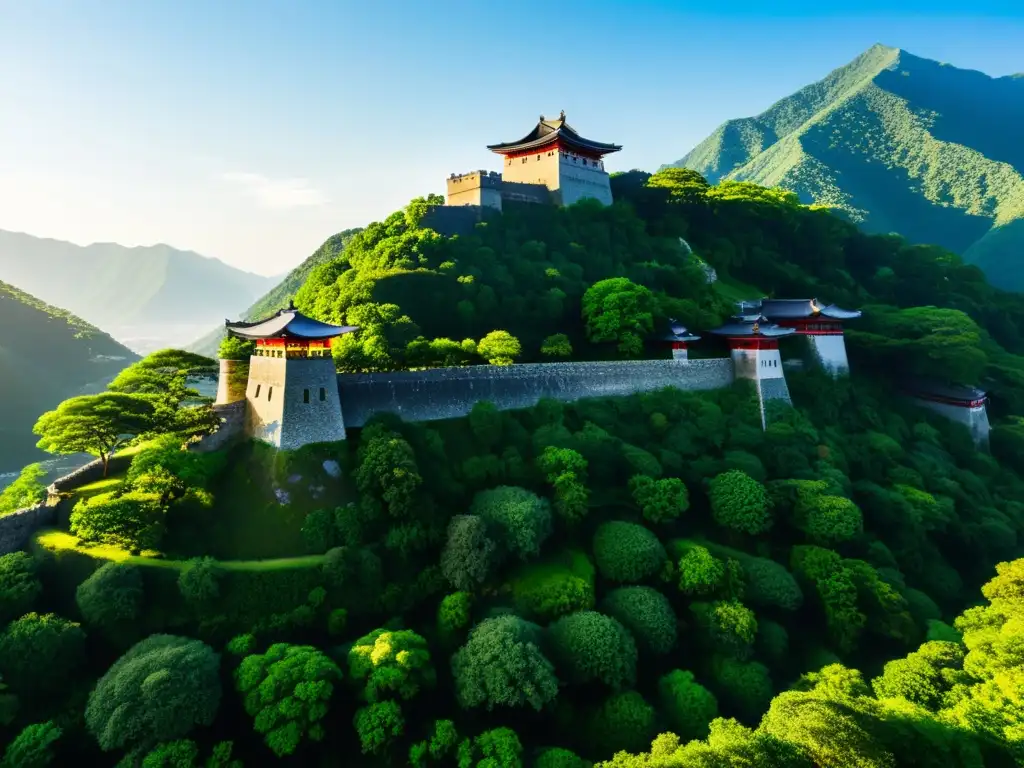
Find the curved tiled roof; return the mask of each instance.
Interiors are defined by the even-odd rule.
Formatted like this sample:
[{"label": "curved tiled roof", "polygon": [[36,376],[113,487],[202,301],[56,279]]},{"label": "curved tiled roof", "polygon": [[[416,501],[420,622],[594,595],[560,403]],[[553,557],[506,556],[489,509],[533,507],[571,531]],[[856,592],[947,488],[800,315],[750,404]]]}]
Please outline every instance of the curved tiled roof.
[{"label": "curved tiled roof", "polygon": [[800,319],[814,317],[825,317],[838,320],[846,320],[859,318],[863,313],[858,310],[847,310],[833,305],[822,305],[816,298],[808,299],[770,299],[766,298],[761,301],[760,313],[773,320],[782,319]]},{"label": "curved tiled roof", "polygon": [[686,327],[674,319],[670,318],[669,321],[670,332],[663,337],[664,341],[695,341],[700,339],[700,336],[695,335],[689,331]]},{"label": "curved tiled roof", "polygon": [[500,154],[510,152],[528,150],[543,147],[558,140],[569,146],[600,154],[605,154],[619,151],[623,147],[614,144],[599,142],[584,138],[573,129],[565,120],[564,111],[557,120],[546,120],[542,116],[532,131],[518,141],[488,145],[487,149]]},{"label": "curved tiled roof", "polygon": [[257,339],[274,338],[319,339],[331,338],[355,331],[358,327],[332,325],[309,317],[301,313],[291,303],[288,308],[280,310],[274,315],[264,320],[255,322],[235,322],[225,321],[225,327],[230,335],[252,340]]},{"label": "curved tiled roof", "polygon": [[780,337],[795,334],[797,329],[782,327],[772,323],[763,316],[757,319],[736,318],[732,322],[728,322],[722,326],[708,332],[720,336],[734,338]]}]

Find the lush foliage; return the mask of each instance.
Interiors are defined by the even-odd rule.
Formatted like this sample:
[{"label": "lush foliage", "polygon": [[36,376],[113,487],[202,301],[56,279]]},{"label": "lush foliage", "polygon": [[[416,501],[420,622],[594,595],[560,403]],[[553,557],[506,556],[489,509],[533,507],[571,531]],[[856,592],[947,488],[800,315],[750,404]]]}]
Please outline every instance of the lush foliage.
[{"label": "lush foliage", "polygon": [[0,492],[0,515],[17,510],[31,507],[46,500],[46,488],[40,481],[46,474],[41,465],[37,464],[29,464],[23,468],[16,479]]},{"label": "lush foliage", "polygon": [[[659,391],[609,400],[552,401],[512,413],[481,402],[465,418],[414,424],[380,413],[343,443],[280,452],[249,444],[211,455],[184,451],[171,409],[186,360],[133,370],[120,384],[154,400],[155,426],[128,471],[75,494],[75,530],[39,534],[27,552],[0,558],[0,634],[20,668],[0,671],[0,741],[65,762],[167,765],[326,764],[343,754],[364,765],[581,766],[604,759],[623,766],[1000,766],[1018,760],[1019,564],[1004,565],[983,592],[987,605],[970,608],[999,563],[1016,558],[1024,531],[1022,427],[1005,413],[1024,413],[1018,382],[1018,306],[954,263],[887,238],[870,238],[779,193],[740,185],[717,190],[692,173],[615,178],[618,205],[510,210],[453,239],[425,228],[433,202],[424,200],[353,239],[342,255],[315,268],[298,301],[318,317],[362,325],[335,345],[336,362],[346,371],[476,363],[511,356],[480,342],[498,327],[519,341],[521,361],[668,355],[657,339],[668,316],[702,329],[719,319],[745,290],[734,274],[778,295],[811,295],[872,309],[850,334],[854,377],[834,380],[812,367],[786,373],[795,407],[761,410],[748,383],[709,392]],[[976,336],[985,360],[972,356],[956,372],[993,378],[994,456],[975,450],[963,428],[892,397],[892,372],[953,370],[940,341],[945,335],[959,349]],[[200,685],[163,655],[139,666],[116,660],[143,638],[170,635],[193,652]],[[123,702],[129,728],[80,726],[100,687],[105,708]],[[158,500],[165,535],[142,541],[133,499]],[[694,245],[723,276],[713,285],[679,237]],[[213,681],[233,681],[215,708]],[[104,754],[108,732],[125,736]],[[927,302],[938,312],[905,312]],[[47,684],[38,696],[25,677]]]}]

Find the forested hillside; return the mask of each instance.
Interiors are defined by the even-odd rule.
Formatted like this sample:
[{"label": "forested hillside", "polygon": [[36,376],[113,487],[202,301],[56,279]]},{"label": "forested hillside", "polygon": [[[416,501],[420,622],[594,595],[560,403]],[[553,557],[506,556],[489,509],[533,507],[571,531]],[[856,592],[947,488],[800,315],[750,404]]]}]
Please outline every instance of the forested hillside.
[{"label": "forested hillside", "polygon": [[63,307],[92,323],[109,328],[124,326],[212,322],[249,304],[273,283],[269,278],[242,271],[215,259],[161,245],[130,248],[110,243],[99,243],[84,247],[61,241],[37,238],[25,234],[0,231],[0,278],[54,305]]},{"label": "forested hillside", "polygon": [[836,207],[872,232],[896,232],[913,242],[940,244],[982,267],[993,283],[1014,290],[1024,290],[1024,151],[1017,136],[1024,121],[1024,77],[991,77],[911,55],[904,51],[876,45],[847,65],[777,103],[759,116],[728,121],[673,166],[692,168],[714,182],[724,179],[748,181],[795,191],[803,201]]},{"label": "forested hillside", "polygon": [[[0,557],[0,741],[13,765],[111,764],[138,766],[384,765],[538,768],[760,768],[1009,768],[1024,759],[1021,638],[1024,514],[1024,297],[992,288],[977,269],[944,249],[870,234],[785,192],[728,180],[715,186],[688,169],[616,175],[614,206],[512,207],[461,237],[447,238],[420,225],[436,198],[421,199],[357,234],[337,257],[314,268],[295,298],[303,312],[360,327],[332,350],[341,371],[558,359],[617,359],[670,354],[658,338],[671,316],[700,332],[723,319],[740,296],[812,297],[866,310],[847,332],[854,374],[838,381],[813,368],[786,372],[795,407],[771,406],[765,431],[750,382],[711,392],[664,391],[503,412],[481,402],[464,418],[416,425],[382,414],[344,441],[285,453],[252,443],[209,455],[181,451],[182,439],[210,422],[183,408],[184,369],[207,362],[169,353],[139,362],[115,381],[106,414],[143,442],[128,471],[76,491],[66,525],[37,534],[28,551]],[[898,398],[896,385],[908,375],[982,384],[993,391],[993,454],[976,450],[964,428]],[[37,428],[57,445],[76,430],[73,412],[88,400],[44,416]],[[717,356],[726,350],[706,336],[690,352]],[[720,280],[710,284],[694,253],[717,269]]]},{"label": "forested hillside", "polygon": [[0,327],[5,329],[0,344],[0,472],[14,471],[43,454],[34,448],[37,438],[31,432],[32,426],[40,414],[89,385],[99,389],[119,371],[138,357],[101,331],[67,311],[49,305],[6,283],[0,282]]},{"label": "forested hillside", "polygon": [[[296,267],[278,284],[243,312],[239,319],[249,321],[265,318],[287,306],[314,267],[338,257],[347,243],[361,229],[348,229],[334,235],[329,238],[309,257]],[[209,356],[213,356],[225,334],[224,327],[220,325],[188,347],[192,351]]]}]

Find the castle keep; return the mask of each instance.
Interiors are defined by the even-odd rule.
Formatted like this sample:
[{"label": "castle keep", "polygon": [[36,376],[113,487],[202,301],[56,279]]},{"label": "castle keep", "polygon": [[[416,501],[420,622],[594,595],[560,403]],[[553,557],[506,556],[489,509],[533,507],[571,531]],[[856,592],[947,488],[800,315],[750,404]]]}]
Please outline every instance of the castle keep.
[{"label": "castle keep", "polygon": [[247,384],[243,393],[222,380],[234,372],[225,371],[225,361],[221,361],[221,380],[218,387],[218,404],[224,404],[245,397],[244,431],[246,435],[285,449],[294,449],[306,444],[345,440],[345,432],[337,384],[337,376],[330,348],[331,339],[358,329],[350,326],[335,326],[305,316],[292,305],[261,322],[225,322],[228,335],[255,341],[257,347],[250,359]]},{"label": "castle keep", "polygon": [[563,111],[556,120],[548,120],[542,115],[533,130],[517,141],[488,145],[488,149],[503,157],[502,172],[480,170],[458,175],[452,174],[447,181],[447,206],[471,206],[501,211],[504,201],[562,205],[570,205],[584,198],[595,199],[606,205],[613,203],[608,173],[604,169],[604,156],[620,150],[622,146],[591,140],[583,137],[568,124]]}]

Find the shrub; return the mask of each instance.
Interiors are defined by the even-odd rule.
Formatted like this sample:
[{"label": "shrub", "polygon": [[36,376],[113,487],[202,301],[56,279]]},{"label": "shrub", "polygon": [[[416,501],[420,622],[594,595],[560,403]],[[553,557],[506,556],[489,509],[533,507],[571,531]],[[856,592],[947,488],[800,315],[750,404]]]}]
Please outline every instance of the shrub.
[{"label": "shrub", "polygon": [[707,738],[709,723],[719,715],[717,701],[713,694],[695,680],[694,675],[688,671],[676,669],[661,677],[658,682],[659,701],[670,728],[684,741]]},{"label": "shrub", "polygon": [[452,586],[461,591],[471,591],[485,582],[496,560],[497,548],[494,542],[488,537],[485,520],[478,515],[456,515],[450,519],[447,531],[447,541],[441,556],[442,573]]},{"label": "shrub", "polygon": [[860,508],[852,501],[841,496],[820,495],[804,501],[800,504],[799,514],[801,527],[814,542],[825,544],[831,544],[850,540],[863,531],[863,518]]},{"label": "shrub", "polygon": [[109,493],[80,500],[75,506],[70,517],[70,532],[86,542],[110,544],[133,551],[154,550],[159,547],[165,532],[165,522],[166,510],[157,494],[134,491],[119,496]]},{"label": "shrub", "polygon": [[929,595],[919,590],[911,588],[904,588],[903,595],[908,605],[909,612],[917,625],[922,628],[926,627],[929,621],[942,619],[941,609]]},{"label": "shrub", "polygon": [[712,675],[723,700],[727,702],[745,721],[756,722],[772,702],[773,689],[768,670],[763,664],[753,661],[742,661],[726,656],[714,656],[711,663]]},{"label": "shrub", "polygon": [[469,626],[472,597],[468,592],[460,591],[445,596],[439,605],[437,619],[438,633],[446,643],[458,635]]},{"label": "shrub", "polygon": [[36,561],[26,552],[15,552],[0,556],[0,627],[31,609],[42,590],[42,585],[37,575]]},{"label": "shrub", "polygon": [[389,748],[405,733],[405,721],[398,702],[390,701],[377,702],[361,708],[357,711],[353,719],[353,725],[359,737],[363,754],[385,755]]},{"label": "shrub", "polygon": [[613,521],[602,524],[595,533],[593,544],[594,555],[597,567],[603,577],[614,582],[638,582],[655,575],[661,571],[667,559],[666,551],[653,532],[640,525],[621,521]]},{"label": "shrub", "polygon": [[545,338],[540,349],[541,355],[546,358],[557,359],[569,359],[572,355],[572,347],[569,338],[566,334],[555,334]]},{"label": "shrub", "polygon": [[247,713],[253,718],[256,731],[264,736],[265,743],[279,757],[293,754],[305,736],[314,741],[321,741],[325,734],[323,723],[335,685],[342,677],[341,671],[331,659],[314,647],[279,643],[271,646],[266,653],[247,656],[235,672],[235,680]]},{"label": "shrub", "polygon": [[730,470],[717,476],[710,481],[709,494],[712,511],[715,521],[727,528],[754,535],[766,532],[771,528],[774,522],[771,513],[771,501],[764,486],[742,471]]},{"label": "shrub", "polygon": [[477,353],[490,364],[500,366],[511,365],[521,354],[521,344],[517,338],[505,330],[494,330],[483,337],[477,345]]},{"label": "shrub", "polygon": [[593,611],[581,611],[561,618],[548,627],[553,652],[559,667],[571,682],[584,683],[594,680],[599,681],[615,689],[627,687],[634,683],[636,675],[637,651],[635,642],[627,629],[615,619]]},{"label": "shrub", "polygon": [[338,543],[335,520],[336,512],[332,510],[319,509],[311,512],[306,516],[301,529],[301,533],[306,551],[313,554],[325,553]]},{"label": "shrub", "polygon": [[474,765],[480,768],[522,768],[522,745],[516,733],[509,728],[502,727],[483,732],[475,738],[470,747],[468,740],[459,747],[459,765]]},{"label": "shrub", "polygon": [[621,750],[637,752],[648,747],[655,733],[655,711],[636,690],[610,694],[589,716],[586,728],[588,743],[592,744],[595,752],[608,757]]},{"label": "shrub", "polygon": [[787,631],[783,626],[775,622],[766,620],[758,620],[756,646],[759,654],[769,661],[774,664],[780,664],[786,660],[789,644]]},{"label": "shrub", "polygon": [[675,646],[677,638],[677,618],[667,598],[660,592],[652,588],[643,586],[620,588],[612,591],[602,603],[602,612],[618,620],[631,632],[639,647],[659,655],[668,653]]},{"label": "shrub", "polygon": [[390,631],[382,628],[375,630],[356,641],[348,653],[349,674],[352,681],[363,685],[363,697],[370,703],[393,697],[411,699],[424,687],[431,687],[435,681],[435,675],[426,641],[421,635],[409,630]]},{"label": "shrub", "polygon": [[504,486],[480,492],[475,495],[470,512],[484,520],[500,547],[522,561],[539,555],[542,544],[552,533],[552,519],[550,507],[546,500],[523,488],[510,486]]},{"label": "shrub", "polygon": [[723,652],[743,660],[749,656],[757,633],[757,621],[753,612],[737,600],[729,600],[710,603],[693,603],[690,607],[696,618],[698,624],[706,635],[709,647],[719,649]]},{"label": "shrub", "polygon": [[678,565],[679,580],[678,585],[680,590],[686,594],[693,596],[709,596],[714,594],[724,585],[726,574],[726,568],[725,563],[717,558],[705,547],[697,545],[689,548],[679,560]]},{"label": "shrub", "polygon": [[208,557],[191,559],[181,570],[178,579],[179,590],[184,600],[191,605],[200,606],[206,605],[215,600],[220,594],[220,565],[214,558]]},{"label": "shrub", "polygon": [[634,500],[640,508],[645,519],[655,524],[669,522],[676,519],[689,508],[689,495],[686,485],[679,478],[666,478],[657,480],[645,475],[635,475],[630,481],[629,486]]},{"label": "shrub", "polygon": [[556,558],[539,563],[533,563],[521,567],[511,580],[512,593],[517,609],[526,616],[546,622],[579,610],[588,610],[594,606],[594,569],[586,555],[577,551],[571,551]]},{"label": "shrub", "polygon": [[55,759],[51,749],[54,744],[62,735],[62,729],[53,722],[49,721],[26,726],[6,748],[3,759],[0,764],[4,768],[44,768],[52,764]]},{"label": "shrub", "polygon": [[141,572],[138,566],[111,562],[103,565],[77,587],[76,603],[86,623],[108,632],[114,632],[134,622],[141,614],[144,592]]},{"label": "shrub", "polygon": [[29,613],[10,623],[0,635],[0,675],[13,692],[22,698],[42,701],[60,691],[70,682],[85,660],[85,634],[78,624],[52,614]]},{"label": "shrub", "polygon": [[185,737],[195,726],[208,726],[213,722],[221,700],[220,658],[207,644],[189,638],[158,634],[137,643],[115,662],[99,681],[89,697],[85,712],[86,725],[104,751],[150,747],[156,743]]},{"label": "shrub", "polygon": [[539,627],[514,616],[503,616],[483,621],[473,629],[466,644],[452,657],[452,670],[456,686],[456,695],[461,706],[467,708],[483,706],[490,710],[496,707],[521,707],[529,705],[538,710],[558,694],[558,683],[553,666],[540,649],[542,632]]},{"label": "shrub", "polygon": [[549,747],[539,752],[534,763],[534,768],[590,768],[590,763],[569,750],[561,748]]}]

